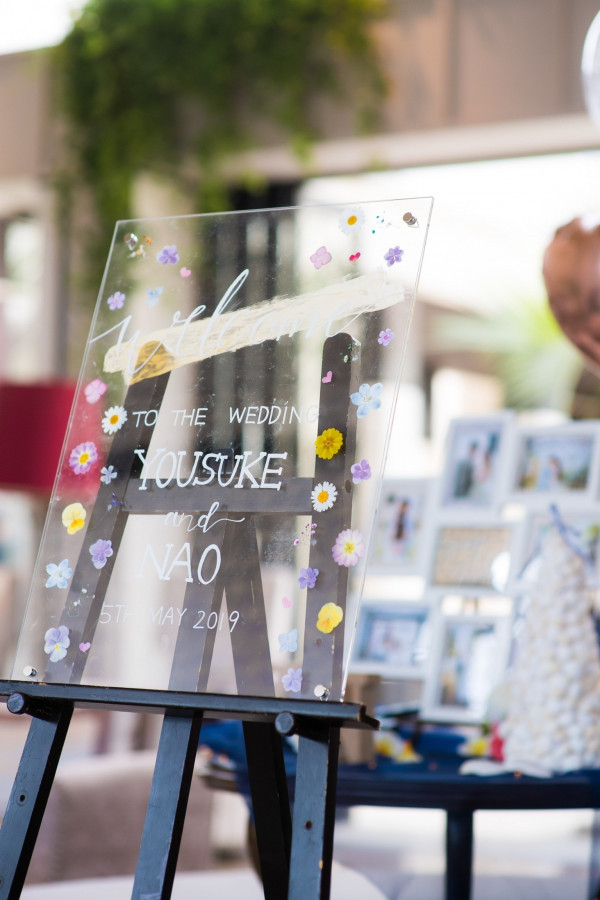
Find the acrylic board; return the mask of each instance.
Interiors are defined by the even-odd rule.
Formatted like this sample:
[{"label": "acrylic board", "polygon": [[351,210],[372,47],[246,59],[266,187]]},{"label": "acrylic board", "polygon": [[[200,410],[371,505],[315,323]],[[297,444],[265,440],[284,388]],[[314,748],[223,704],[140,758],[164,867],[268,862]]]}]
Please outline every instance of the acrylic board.
[{"label": "acrylic board", "polygon": [[342,698],[374,514],[432,204],[430,197],[407,200],[118,222],[86,347],[77,393],[38,558],[12,677],[17,680],[253,695]]}]

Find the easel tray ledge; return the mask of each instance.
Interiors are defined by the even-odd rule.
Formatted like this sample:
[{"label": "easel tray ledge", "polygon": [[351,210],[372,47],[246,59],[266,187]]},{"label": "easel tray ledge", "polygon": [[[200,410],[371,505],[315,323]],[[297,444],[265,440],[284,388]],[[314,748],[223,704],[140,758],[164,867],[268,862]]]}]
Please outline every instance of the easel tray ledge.
[{"label": "easel tray ledge", "polygon": [[36,702],[51,704],[69,702],[78,708],[117,709],[125,711],[139,711],[187,715],[194,710],[201,712],[208,718],[230,718],[248,721],[272,721],[283,712],[288,712],[297,717],[313,718],[322,720],[333,726],[376,729],[380,726],[378,720],[368,715],[363,704],[263,697],[165,691],[96,686],[40,683],[0,680],[0,699],[5,700],[17,694]]}]

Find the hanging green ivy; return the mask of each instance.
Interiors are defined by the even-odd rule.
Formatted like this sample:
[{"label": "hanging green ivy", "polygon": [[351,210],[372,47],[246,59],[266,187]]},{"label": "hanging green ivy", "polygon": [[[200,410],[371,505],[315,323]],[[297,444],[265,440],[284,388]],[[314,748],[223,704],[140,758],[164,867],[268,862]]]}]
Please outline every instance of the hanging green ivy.
[{"label": "hanging green ivy", "polygon": [[[57,97],[67,122],[74,171],[92,191],[98,225],[110,233],[115,220],[130,217],[132,188],[136,175],[144,171],[163,173],[197,192],[199,210],[208,211],[226,202],[218,166],[226,155],[250,145],[258,119],[278,125],[298,147],[315,137],[310,125],[310,101],[323,93],[351,103],[363,125],[384,94],[384,83],[369,28],[385,10],[386,0],[90,0],[55,55]],[[198,176],[190,177],[190,159],[196,159]]]}]

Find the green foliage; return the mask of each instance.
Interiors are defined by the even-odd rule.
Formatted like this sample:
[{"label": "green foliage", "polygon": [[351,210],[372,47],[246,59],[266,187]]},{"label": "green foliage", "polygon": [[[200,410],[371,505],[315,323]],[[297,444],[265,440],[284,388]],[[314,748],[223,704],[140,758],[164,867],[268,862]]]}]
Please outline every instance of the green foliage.
[{"label": "green foliage", "polygon": [[505,389],[505,402],[508,407],[519,409],[551,408],[570,413],[576,386],[583,369],[582,357],[565,337],[551,312],[545,299],[529,299],[503,306],[495,315],[486,317],[442,315],[434,334],[434,343],[441,350],[465,351],[491,356],[495,364],[495,370]]},{"label": "green foliage", "polygon": [[[55,55],[57,98],[68,123],[74,172],[92,189],[99,226],[111,231],[115,220],[130,217],[132,184],[137,174],[146,170],[174,178],[188,190],[198,191],[198,212],[227,202],[218,165],[225,155],[250,143],[256,117],[281,127],[296,146],[304,146],[313,135],[309,113],[310,100],[322,94],[349,98],[360,117],[372,113],[384,91],[384,82],[368,28],[384,11],[386,0],[90,0]],[[190,175],[190,156],[199,162],[200,179]]]}]

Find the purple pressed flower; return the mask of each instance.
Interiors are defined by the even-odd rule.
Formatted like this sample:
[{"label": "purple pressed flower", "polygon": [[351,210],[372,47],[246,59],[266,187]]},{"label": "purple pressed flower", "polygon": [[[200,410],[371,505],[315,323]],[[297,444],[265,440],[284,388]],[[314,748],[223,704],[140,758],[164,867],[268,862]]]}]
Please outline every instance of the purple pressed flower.
[{"label": "purple pressed flower", "polygon": [[393,266],[395,262],[401,263],[404,251],[398,246],[394,247],[395,248],[390,248],[384,256],[388,266]]},{"label": "purple pressed flower", "polygon": [[370,465],[366,458],[361,460],[361,461],[354,464],[351,467],[352,480],[354,484],[358,484],[364,480],[368,480],[372,475]]},{"label": "purple pressed flower", "polygon": [[97,449],[94,442],[88,441],[80,444],[71,450],[69,458],[69,465],[75,474],[78,475],[87,473],[92,466],[98,459]]},{"label": "purple pressed flower", "polygon": [[310,589],[315,587],[316,581],[319,574],[319,570],[315,568],[301,568],[298,580],[301,589],[307,588]]},{"label": "purple pressed flower", "polygon": [[176,248],[176,245],[168,245],[163,247],[161,251],[157,255],[157,261],[163,265],[171,264],[176,265],[179,261],[179,255]]},{"label": "purple pressed flower", "polygon": [[124,293],[117,291],[107,299],[107,303],[110,309],[113,310],[122,308],[126,299],[126,295]]},{"label": "purple pressed flower", "polygon": [[44,636],[45,643],[44,652],[49,655],[50,662],[57,662],[63,659],[67,654],[67,650],[70,645],[69,630],[65,625],[61,625],[56,628],[51,628],[47,630]]},{"label": "purple pressed flower", "polygon": [[293,668],[289,668],[286,674],[282,676],[282,683],[285,690],[291,692],[297,693],[301,690],[302,678],[302,668],[295,669]]},{"label": "purple pressed flower", "polygon": [[100,569],[104,567],[109,557],[113,555],[112,543],[111,540],[98,539],[95,543],[90,546],[89,550],[92,557],[92,562],[95,568]]},{"label": "purple pressed flower", "polygon": [[387,329],[381,331],[378,338],[378,343],[383,346],[388,346],[395,336],[393,331],[389,328],[385,328]]}]

